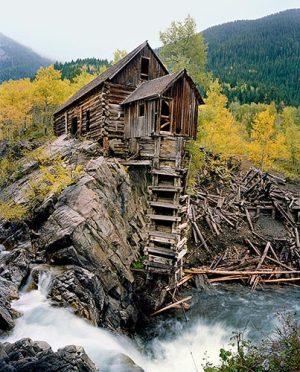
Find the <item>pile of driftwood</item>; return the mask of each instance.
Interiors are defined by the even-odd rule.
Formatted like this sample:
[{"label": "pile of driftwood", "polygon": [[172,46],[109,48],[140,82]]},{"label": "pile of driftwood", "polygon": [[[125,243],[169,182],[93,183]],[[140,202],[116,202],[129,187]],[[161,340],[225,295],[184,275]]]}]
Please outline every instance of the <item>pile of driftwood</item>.
[{"label": "pile of driftwood", "polygon": [[[190,202],[189,216],[191,221],[193,239],[198,250],[204,249],[211,257],[211,265],[195,269],[185,270],[186,274],[207,274],[212,282],[230,280],[242,280],[255,287],[262,282],[286,282],[300,280],[300,243],[299,238],[300,216],[300,193],[288,190],[284,179],[278,177],[255,168],[251,168],[244,176],[236,172],[229,173],[222,170],[214,169],[213,171],[219,179],[224,178],[224,186],[221,190],[216,186],[212,191],[206,187],[204,182],[199,182],[195,189],[195,193]],[[277,222],[285,233],[281,236],[260,231],[256,226],[260,216],[267,216]],[[229,244],[223,244],[226,248],[216,255],[214,245],[218,239],[226,240],[226,234],[231,236],[238,235],[243,237],[243,244]]]}]

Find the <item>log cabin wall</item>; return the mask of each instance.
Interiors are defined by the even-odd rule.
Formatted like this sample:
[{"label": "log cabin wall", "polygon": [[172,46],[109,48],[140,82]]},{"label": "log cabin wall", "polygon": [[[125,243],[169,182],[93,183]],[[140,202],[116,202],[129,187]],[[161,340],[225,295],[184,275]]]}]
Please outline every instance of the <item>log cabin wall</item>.
[{"label": "log cabin wall", "polygon": [[[122,69],[111,81],[113,83],[132,86],[136,87],[143,81],[151,80],[166,75],[168,73],[158,60],[147,44],[132,60],[129,64]],[[148,71],[148,79],[145,74],[144,79],[141,79],[141,75],[142,57],[148,58],[149,62]]]},{"label": "log cabin wall", "polygon": [[105,101],[106,115],[104,126],[104,133],[108,138],[110,142],[110,147],[114,154],[119,155],[127,155],[128,149],[127,142],[124,138],[124,130],[125,126],[124,117],[124,111],[121,102],[132,93],[135,88],[136,87],[113,83],[109,82],[104,84],[104,88],[107,93],[107,97]]},{"label": "log cabin wall", "polygon": [[54,116],[53,122],[53,126],[54,134],[57,136],[59,136],[65,133],[65,113],[59,113],[59,114]]},{"label": "log cabin wall", "polygon": [[75,103],[64,111],[54,116],[54,131],[55,135],[60,135],[66,133],[72,133],[72,123],[76,118],[77,124],[77,136],[84,136],[88,138],[97,140],[101,138],[103,134],[103,128],[106,122],[108,107],[106,104],[107,96],[107,92],[101,86],[99,89],[80,101],[79,103]]}]

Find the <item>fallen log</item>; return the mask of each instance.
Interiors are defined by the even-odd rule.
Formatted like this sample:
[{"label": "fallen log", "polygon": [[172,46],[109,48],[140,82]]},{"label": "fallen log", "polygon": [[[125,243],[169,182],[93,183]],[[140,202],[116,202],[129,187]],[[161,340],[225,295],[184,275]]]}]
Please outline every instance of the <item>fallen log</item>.
[{"label": "fallen log", "polygon": [[226,275],[269,275],[274,273],[282,275],[285,274],[300,274],[300,271],[295,270],[291,271],[277,271],[279,270],[274,271],[273,269],[267,270],[260,270],[262,271],[257,270],[241,271],[220,270],[201,269],[198,269],[194,268],[196,269],[186,269],[183,271],[187,274],[195,274],[193,275],[201,274],[205,274]]},{"label": "fallen log", "polygon": [[177,288],[182,285],[194,277],[193,276],[192,274],[187,274],[189,275],[184,276],[180,281],[176,283],[175,287],[173,286],[168,286],[165,288],[167,291],[172,290],[175,288]]},{"label": "fallen log", "polygon": [[237,275],[233,275],[231,276],[227,276],[216,278],[209,279],[207,280],[211,283],[227,281],[238,280],[244,279],[248,279],[248,276]]},{"label": "fallen log", "polygon": [[158,310],[151,314],[150,315],[150,316],[154,316],[159,314],[167,310],[172,308],[176,308],[176,306],[190,300],[192,297],[193,296],[188,296],[176,302],[166,306],[165,307]]},{"label": "fallen log", "polygon": [[271,279],[260,279],[260,282],[267,283],[275,283],[279,282],[277,283],[283,282],[281,283],[292,281],[299,281],[300,279],[300,277],[295,277],[297,278],[290,277],[292,278],[287,278]]}]

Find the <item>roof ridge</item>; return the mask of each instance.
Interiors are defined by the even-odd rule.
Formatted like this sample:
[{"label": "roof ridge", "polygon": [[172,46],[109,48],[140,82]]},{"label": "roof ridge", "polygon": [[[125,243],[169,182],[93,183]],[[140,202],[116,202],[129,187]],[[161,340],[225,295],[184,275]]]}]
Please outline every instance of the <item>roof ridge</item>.
[{"label": "roof ridge", "polygon": [[[74,103],[99,86],[106,81],[110,80],[116,76],[139,52],[147,45],[152,49],[146,40],[130,52],[124,57],[119,61],[111,66],[103,72],[81,88],[76,92],[62,105],[53,113],[56,114],[67,108],[69,106]],[[156,53],[153,51],[154,55]]]},{"label": "roof ridge", "polygon": [[[123,104],[127,104],[127,103],[146,98],[158,96],[157,95],[163,94],[178,77],[186,72],[185,68],[176,72],[159,77],[158,78],[146,81],[139,85],[122,103]],[[152,93],[154,88],[154,93],[150,94],[142,91],[148,88],[149,89],[153,88],[152,89]],[[158,83],[162,82],[165,80],[167,81],[165,85],[160,86]],[[134,99],[132,98],[135,97]]]}]

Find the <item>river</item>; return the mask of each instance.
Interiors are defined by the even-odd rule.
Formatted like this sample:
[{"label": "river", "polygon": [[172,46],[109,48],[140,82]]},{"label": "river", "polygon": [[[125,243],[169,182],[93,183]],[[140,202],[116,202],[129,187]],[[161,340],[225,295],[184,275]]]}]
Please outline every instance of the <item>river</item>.
[{"label": "river", "polygon": [[217,363],[219,350],[223,346],[227,347],[233,332],[243,330],[252,340],[257,341],[269,334],[276,324],[276,313],[288,310],[297,313],[300,309],[300,288],[287,286],[274,288],[267,287],[252,293],[249,289],[237,285],[215,286],[211,292],[202,292],[192,291],[193,301],[191,310],[187,313],[188,321],[177,311],[178,317],[157,318],[153,319],[153,324],[144,331],[147,337],[131,340],[126,337],[117,335],[103,329],[94,327],[77,317],[68,310],[51,306],[46,297],[50,279],[48,275],[42,274],[40,278],[38,289],[21,293],[20,298],[13,303],[13,307],[24,314],[16,322],[16,326],[12,332],[0,340],[12,342],[28,336],[34,340],[43,340],[48,342],[54,350],[70,344],[82,345],[89,356],[103,372],[123,372],[125,368],[120,354],[127,355],[147,372],[186,372],[201,371],[205,358]]}]

